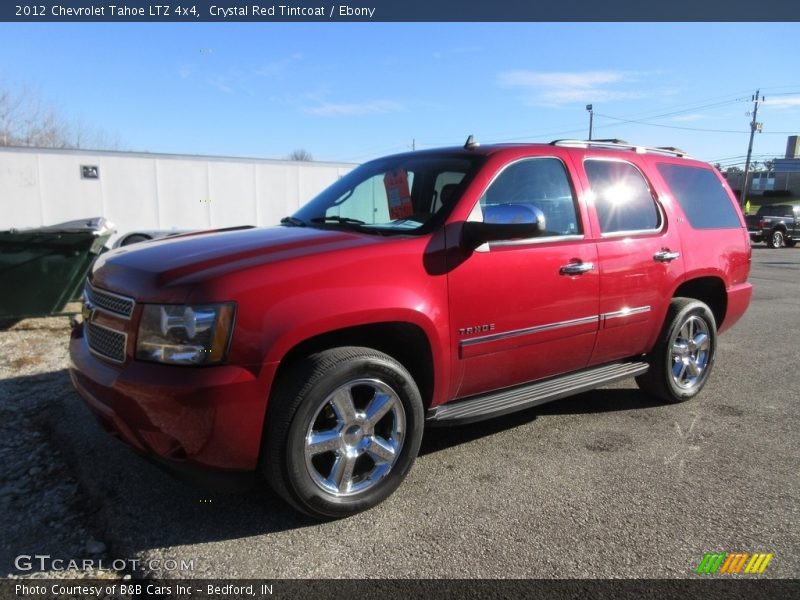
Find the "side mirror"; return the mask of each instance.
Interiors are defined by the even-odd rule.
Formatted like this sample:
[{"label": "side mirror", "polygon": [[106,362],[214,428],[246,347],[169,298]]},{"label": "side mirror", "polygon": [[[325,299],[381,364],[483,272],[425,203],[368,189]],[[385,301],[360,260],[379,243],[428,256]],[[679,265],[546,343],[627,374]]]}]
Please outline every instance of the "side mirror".
[{"label": "side mirror", "polygon": [[484,218],[483,222],[473,221],[464,222],[462,233],[464,243],[471,248],[476,248],[486,242],[529,238],[539,236],[545,229],[545,216],[539,208],[533,206],[520,204],[497,204],[484,207]]}]

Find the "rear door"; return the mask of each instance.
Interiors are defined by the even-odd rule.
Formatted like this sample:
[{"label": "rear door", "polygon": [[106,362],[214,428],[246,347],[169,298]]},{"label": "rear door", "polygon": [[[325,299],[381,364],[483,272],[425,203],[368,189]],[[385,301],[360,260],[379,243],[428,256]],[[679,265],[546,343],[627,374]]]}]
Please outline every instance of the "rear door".
[{"label": "rear door", "polygon": [[597,232],[597,261],[599,265],[599,327],[596,345],[589,363],[595,365],[629,357],[648,351],[654,332],[660,330],[676,281],[684,274],[681,242],[677,227],[669,221],[650,182],[638,165],[613,155],[590,153],[583,158],[581,168],[585,186],[587,203]]}]

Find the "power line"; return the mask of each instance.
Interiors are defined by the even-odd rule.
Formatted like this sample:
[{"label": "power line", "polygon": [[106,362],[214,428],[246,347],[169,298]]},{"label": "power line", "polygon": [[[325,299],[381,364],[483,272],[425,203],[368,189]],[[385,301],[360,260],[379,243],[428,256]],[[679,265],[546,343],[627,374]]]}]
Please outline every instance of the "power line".
[{"label": "power line", "polygon": [[[595,115],[615,122],[688,131],[718,133],[745,134],[748,130],[732,130],[692,127],[649,122],[649,120],[660,119],[701,110],[734,104],[750,99],[736,95],[744,91],[740,90],[726,95],[708,98],[694,102],[674,105],[672,110],[668,112],[653,114],[651,110],[646,113],[639,113],[642,118],[622,118],[596,113]],[[545,139],[573,135],[579,135],[585,132],[585,127],[574,127],[576,128],[545,132],[540,131],[523,135],[508,137],[502,134],[486,135],[484,139],[489,143],[496,143],[526,141],[534,139]],[[439,146],[454,143],[452,138],[436,140],[416,141],[416,148]],[[360,156],[341,160],[352,160],[372,156],[377,152],[394,151],[407,148],[409,145],[398,146],[381,150],[367,151]],[[765,135],[790,135],[798,133],[797,131],[761,131]],[[763,88],[767,90],[800,89],[800,85]],[[594,129],[613,127],[614,123],[600,124],[594,123]],[[795,93],[786,92],[784,93],[772,93],[771,96],[791,96]],[[717,160],[708,162],[721,162]]]},{"label": "power line", "polygon": [[598,116],[620,122],[627,123],[631,123],[649,126],[683,130],[707,132],[722,133],[734,133],[738,134],[747,133],[747,130],[727,130],[703,128],[694,128],[681,126],[650,123],[645,121],[630,119],[624,119],[607,115],[599,114],[596,116]]},{"label": "power line", "polygon": [[[595,113],[595,115],[607,118],[618,122],[639,124],[643,125],[692,131],[719,133],[747,133],[747,130],[724,130],[708,128],[701,128],[651,123],[646,120],[659,119],[695,111],[748,101],[747,97],[737,96],[745,90],[741,90],[727,94],[689,103],[674,105],[672,110],[668,112],[655,114],[651,111],[639,114],[642,118],[630,118],[626,119]],[[495,143],[523,141],[539,138],[546,138],[567,135],[581,134],[585,131],[585,127],[576,127],[572,129],[556,131],[531,133],[526,135],[506,136],[502,134],[487,135],[483,138],[489,143]],[[594,124],[594,129],[612,127],[614,124]],[[768,134],[791,134],[795,132],[762,132]],[[431,145],[430,142],[418,145]]]},{"label": "power line", "polygon": [[[597,116],[625,123],[630,123],[656,127],[694,131],[720,133],[734,133],[738,134],[747,133],[747,130],[728,130],[704,128],[695,128],[682,126],[651,123],[645,121],[630,119],[626,119],[595,113]],[[798,133],[795,131],[762,131],[761,133],[769,135],[770,134],[790,135]],[[595,127],[602,127],[602,125]]]},{"label": "power line", "polygon": [[[746,158],[746,155],[739,155],[733,156],[712,159],[707,162],[722,162],[726,161],[742,159]],[[779,158],[773,153],[761,153],[757,154],[753,154],[753,156],[759,158],[768,157],[772,157]]]},{"label": "power line", "polygon": [[692,107],[651,116],[647,116],[641,117],[647,119],[657,119],[677,115],[710,108],[714,108],[743,101],[746,98],[735,98],[737,99],[728,100],[720,102]]},{"label": "power line", "polygon": [[[750,90],[739,90],[724,95],[698,100],[692,102],[674,105],[672,109],[677,114],[681,112],[689,112],[693,110],[699,110],[703,108],[735,103],[748,100]],[[653,111],[646,112],[633,115],[631,118],[640,118],[642,119],[655,118],[650,116]],[[748,96],[738,96],[746,92]],[[730,96],[736,96],[734,99]],[[708,105],[704,103],[713,103]]]},{"label": "power line", "polygon": [[[653,119],[666,117],[685,113],[703,109],[716,107],[740,102],[748,99],[743,97],[731,98],[729,93],[729,95],[706,99],[700,102],[712,102],[709,104],[699,104],[696,102],[675,105],[673,111],[653,115],[651,110],[645,113],[640,113],[642,118]],[[585,131],[585,127],[579,128],[577,127],[573,129],[542,133],[538,132],[532,134],[509,137],[502,134],[492,135],[486,136],[487,141],[492,140],[496,142],[508,142],[528,140],[534,138],[575,134],[579,134]],[[594,125],[594,129],[614,126],[610,124],[604,125]],[[631,118],[628,122],[639,122]],[[721,102],[716,100],[724,98]]]}]

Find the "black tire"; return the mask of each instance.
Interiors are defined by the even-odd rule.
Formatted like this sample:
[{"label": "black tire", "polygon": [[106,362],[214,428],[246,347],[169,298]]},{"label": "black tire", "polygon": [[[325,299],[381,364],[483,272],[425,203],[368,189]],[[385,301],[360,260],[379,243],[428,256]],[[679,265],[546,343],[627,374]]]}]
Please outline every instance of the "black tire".
[{"label": "black tire", "polygon": [[774,229],[770,234],[767,240],[767,246],[770,248],[779,248],[785,246],[785,237],[783,232],[779,229]]},{"label": "black tire", "polygon": [[[341,518],[372,508],[392,494],[408,473],[418,453],[424,426],[424,409],[419,391],[409,372],[391,357],[372,349],[359,347],[342,347],[313,354],[292,367],[277,382],[270,400],[262,449],[262,470],[268,482],[279,495],[298,510],[318,519]],[[370,408],[387,407],[383,416],[375,415],[374,424],[369,418]],[[312,436],[330,441],[312,445]]]},{"label": "black tire", "polygon": [[646,373],[636,378],[637,384],[642,390],[662,399],[674,403],[686,401],[696,396],[706,384],[715,360],[717,341],[717,330],[714,315],[706,304],[698,300],[687,298],[674,298],[670,304],[664,324],[655,347],[648,357],[650,368]]}]

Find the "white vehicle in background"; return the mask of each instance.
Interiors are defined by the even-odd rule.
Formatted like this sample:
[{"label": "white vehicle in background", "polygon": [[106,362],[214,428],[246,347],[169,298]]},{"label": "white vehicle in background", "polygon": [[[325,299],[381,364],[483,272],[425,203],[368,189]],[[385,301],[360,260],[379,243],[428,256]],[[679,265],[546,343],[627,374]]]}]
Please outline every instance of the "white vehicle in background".
[{"label": "white vehicle in background", "polygon": [[168,237],[189,232],[182,230],[142,230],[138,231],[132,231],[122,235],[113,243],[112,248],[116,248],[146,241]]}]

